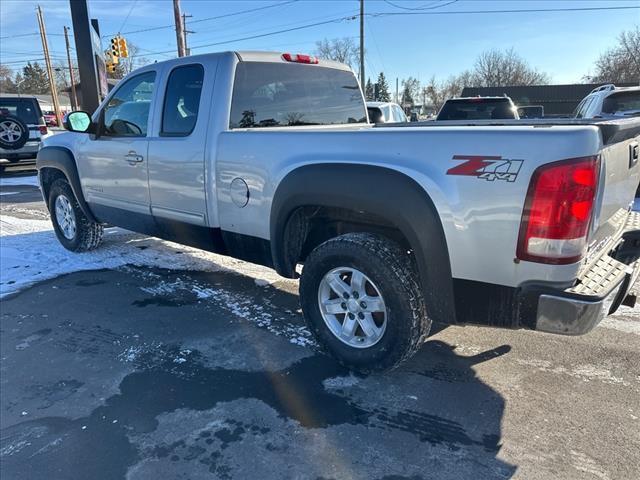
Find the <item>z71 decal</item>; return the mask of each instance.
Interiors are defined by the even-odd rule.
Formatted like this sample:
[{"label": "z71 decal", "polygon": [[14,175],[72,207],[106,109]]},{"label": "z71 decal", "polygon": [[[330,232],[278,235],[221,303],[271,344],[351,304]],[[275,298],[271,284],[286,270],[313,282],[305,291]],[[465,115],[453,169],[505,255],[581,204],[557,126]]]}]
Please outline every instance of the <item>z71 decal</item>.
[{"label": "z71 decal", "polygon": [[472,176],[489,181],[500,180],[511,182],[515,181],[522,165],[523,160],[504,159],[500,156],[464,155],[454,155],[452,160],[463,160],[464,162],[448,170],[446,175],[453,175]]}]

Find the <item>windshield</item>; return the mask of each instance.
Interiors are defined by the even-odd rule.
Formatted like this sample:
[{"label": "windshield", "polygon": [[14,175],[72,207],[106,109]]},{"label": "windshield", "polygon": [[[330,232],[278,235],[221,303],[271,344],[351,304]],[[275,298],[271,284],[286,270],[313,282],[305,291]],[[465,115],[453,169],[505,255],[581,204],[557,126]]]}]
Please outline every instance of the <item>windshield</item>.
[{"label": "windshield", "polygon": [[445,103],[437,117],[438,120],[472,120],[495,119],[512,119],[516,118],[515,114],[509,99],[492,99],[475,98],[471,99],[450,100]]},{"label": "windshield", "polygon": [[230,128],[253,128],[260,127],[343,124],[366,122],[365,106],[359,86],[353,74],[348,71],[308,65],[258,62],[245,62],[237,64],[231,110]]},{"label": "windshield", "polygon": [[604,99],[602,110],[603,113],[612,114],[626,112],[640,111],[640,90],[614,93]]}]

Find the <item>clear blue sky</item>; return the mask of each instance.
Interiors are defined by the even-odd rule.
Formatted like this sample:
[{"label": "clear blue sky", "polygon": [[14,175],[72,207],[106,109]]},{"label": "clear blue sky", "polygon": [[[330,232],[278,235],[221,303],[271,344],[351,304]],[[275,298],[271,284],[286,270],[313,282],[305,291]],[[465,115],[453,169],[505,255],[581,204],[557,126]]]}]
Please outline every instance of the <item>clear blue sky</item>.
[{"label": "clear blue sky", "polygon": [[[618,33],[640,24],[640,9],[616,10],[475,14],[445,14],[441,13],[487,10],[547,9],[640,6],[640,0],[392,0],[393,5],[381,0],[365,0],[365,13],[393,13],[397,15],[368,15],[365,26],[367,76],[374,77],[383,69],[392,84],[396,77],[416,76],[423,82],[433,75],[443,78],[471,67],[478,54],[487,49],[512,47],[535,67],[550,74],[554,83],[578,83],[591,69],[597,56],[614,43]],[[193,53],[239,49],[275,50],[298,52],[313,52],[316,41],[324,38],[351,37],[358,42],[359,23],[357,19],[343,19],[358,14],[359,0],[260,0],[232,1],[182,0],[182,11],[193,16],[187,22],[188,28],[196,32],[187,38]],[[176,44],[171,0],[126,0],[112,1],[88,0],[92,16],[99,19],[102,35],[123,32],[128,40],[141,48],[141,54],[150,60],[173,58]],[[68,0],[0,0],[0,61],[18,71],[26,60],[42,58],[40,37],[32,34],[38,31],[34,7],[39,3],[44,12],[51,52],[57,60],[64,60],[63,24],[72,27]],[[343,20],[250,40],[235,40],[244,37],[297,27],[335,19]],[[202,19],[278,4],[272,8],[210,20]],[[163,26],[167,28],[136,33],[129,32]],[[220,45],[200,46],[232,40]],[[429,15],[415,15],[419,11]]]}]

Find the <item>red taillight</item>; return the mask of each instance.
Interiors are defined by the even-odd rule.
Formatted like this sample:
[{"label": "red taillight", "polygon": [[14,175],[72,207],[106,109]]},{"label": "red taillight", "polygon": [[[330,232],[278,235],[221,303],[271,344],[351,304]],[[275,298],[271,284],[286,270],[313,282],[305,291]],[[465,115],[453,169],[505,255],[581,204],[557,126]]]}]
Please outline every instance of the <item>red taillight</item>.
[{"label": "red taillight", "polygon": [[517,257],[522,260],[554,264],[567,264],[579,261],[584,254],[587,246],[587,238],[598,181],[599,161],[597,155],[551,163],[538,168],[533,174],[527,195],[523,212],[517,249]]},{"label": "red taillight", "polygon": [[39,127],[39,131],[41,135],[47,135],[48,133],[48,131],[47,126],[40,125]]},{"label": "red taillight", "polygon": [[319,62],[318,58],[313,56],[302,54],[296,54],[284,53],[282,56],[283,59],[290,62],[309,64],[318,64]]}]

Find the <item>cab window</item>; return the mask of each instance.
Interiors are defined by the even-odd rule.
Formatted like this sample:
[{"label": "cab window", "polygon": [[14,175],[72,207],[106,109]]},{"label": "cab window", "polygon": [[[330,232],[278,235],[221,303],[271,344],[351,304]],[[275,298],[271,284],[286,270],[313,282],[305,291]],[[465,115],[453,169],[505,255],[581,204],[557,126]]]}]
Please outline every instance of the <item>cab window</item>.
[{"label": "cab window", "polygon": [[356,79],[352,72],[318,66],[264,62],[240,62],[236,68],[231,109],[230,128],[254,128],[317,125],[331,125],[366,122],[367,117],[361,92]]},{"label": "cab window", "polygon": [[175,68],[169,76],[164,102],[161,134],[167,136],[188,136],[195,127],[198,115],[204,72],[202,65],[189,65]]},{"label": "cab window", "polygon": [[143,137],[147,135],[147,127],[156,74],[155,72],[146,72],[131,78],[121,85],[103,109],[103,135],[112,136]]}]

